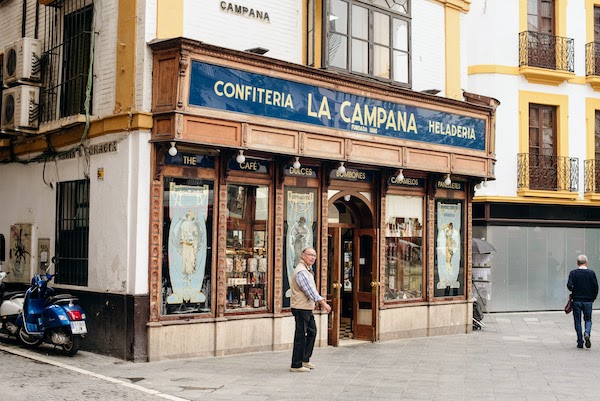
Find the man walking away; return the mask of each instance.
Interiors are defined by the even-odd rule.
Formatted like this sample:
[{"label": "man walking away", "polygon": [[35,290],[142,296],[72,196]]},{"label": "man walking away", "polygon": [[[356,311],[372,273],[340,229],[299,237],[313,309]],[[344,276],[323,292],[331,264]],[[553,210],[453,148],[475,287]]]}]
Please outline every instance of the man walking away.
[{"label": "man walking away", "polygon": [[295,372],[308,372],[316,366],[310,362],[317,333],[317,329],[313,313],[316,304],[318,304],[329,313],[331,309],[327,303],[319,294],[316,289],[314,274],[312,267],[316,259],[316,251],[310,247],[302,251],[301,258],[297,266],[294,271],[291,282],[291,307],[292,313],[295,318],[295,331],[292,361],[290,371]]},{"label": "man walking away", "polygon": [[[567,287],[572,293],[573,303],[573,314],[575,330],[577,334],[577,348],[583,348],[584,341],[587,348],[591,348],[591,343],[590,339],[592,323],[592,305],[598,294],[598,283],[597,278],[594,272],[587,268],[588,258],[584,255],[578,255],[577,260],[578,268],[571,271],[568,278]],[[585,324],[583,335],[581,323],[582,313]]]}]

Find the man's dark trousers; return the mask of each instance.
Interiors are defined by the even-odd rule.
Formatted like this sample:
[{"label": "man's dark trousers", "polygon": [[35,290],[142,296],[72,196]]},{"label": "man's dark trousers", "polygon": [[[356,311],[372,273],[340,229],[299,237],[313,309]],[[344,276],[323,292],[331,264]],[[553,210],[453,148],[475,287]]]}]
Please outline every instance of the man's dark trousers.
[{"label": "man's dark trousers", "polygon": [[291,368],[298,368],[302,367],[302,362],[308,362],[312,354],[315,342],[317,331],[316,323],[313,314],[312,310],[294,309],[292,307],[292,313],[295,318],[295,328],[294,343]]},{"label": "man's dark trousers", "polygon": [[[590,335],[592,326],[592,308],[593,302],[587,302],[573,301],[573,314],[575,330],[577,334],[577,342],[578,346],[582,346],[584,342],[583,335]],[[583,312],[583,317],[585,324],[584,331],[582,334],[581,315]]]}]

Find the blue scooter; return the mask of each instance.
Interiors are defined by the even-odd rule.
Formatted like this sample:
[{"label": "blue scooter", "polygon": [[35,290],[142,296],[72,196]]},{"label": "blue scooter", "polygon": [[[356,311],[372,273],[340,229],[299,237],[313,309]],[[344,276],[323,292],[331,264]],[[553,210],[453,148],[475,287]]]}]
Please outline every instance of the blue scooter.
[{"label": "blue scooter", "polygon": [[86,317],[82,308],[76,304],[77,298],[69,294],[54,295],[54,289],[48,286],[48,282],[54,278],[55,274],[48,273],[49,269],[55,263],[51,263],[46,270],[45,274],[36,274],[32,279],[30,288],[26,291],[22,312],[18,317],[15,324],[19,327],[17,337],[25,346],[35,347],[44,342],[61,346],[66,354],[70,356],[74,355],[78,352],[80,345],[80,340],[87,332]]}]

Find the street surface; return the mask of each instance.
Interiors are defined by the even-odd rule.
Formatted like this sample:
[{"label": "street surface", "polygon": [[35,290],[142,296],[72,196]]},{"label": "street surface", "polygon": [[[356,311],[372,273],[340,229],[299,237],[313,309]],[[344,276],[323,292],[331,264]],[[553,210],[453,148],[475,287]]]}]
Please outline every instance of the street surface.
[{"label": "street surface", "polygon": [[[0,340],[0,401],[37,399],[64,401],[95,400],[174,400],[270,400],[349,400],[411,400],[450,401],[455,400],[558,401],[579,400],[600,401],[600,323],[597,332],[592,331],[592,349],[577,349],[571,316],[560,312],[485,315],[483,322],[488,326],[472,334],[410,339],[379,343],[355,342],[347,346],[316,349],[311,361],[318,367],[309,373],[289,373],[291,351],[273,352],[145,363],[133,363],[82,351],[74,357],[65,357],[60,350],[45,346],[32,350],[22,348],[12,339]],[[594,314],[600,320],[600,310]]]}]

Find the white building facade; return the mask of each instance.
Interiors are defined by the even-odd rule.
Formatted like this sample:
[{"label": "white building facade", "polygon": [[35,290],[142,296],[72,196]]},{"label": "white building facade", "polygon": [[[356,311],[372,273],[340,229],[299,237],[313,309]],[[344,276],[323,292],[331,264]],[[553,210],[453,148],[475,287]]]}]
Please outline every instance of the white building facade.
[{"label": "white building facade", "polygon": [[471,331],[471,212],[475,183],[493,179],[495,100],[461,91],[467,81],[468,48],[466,19],[471,1],[385,1],[331,0],[240,2],[217,1],[5,0],[0,3],[0,62],[3,66],[2,131],[0,138],[0,231],[6,242],[4,269],[11,269],[12,287],[22,287],[46,264],[46,254],[56,256],[57,290],[77,294],[88,316],[89,335],[81,347],[131,360],[150,360],[292,348],[294,324],[289,305],[289,271],[297,261],[297,250],[309,245],[317,249],[316,279],[320,293],[329,300],[337,313],[328,316],[315,311],[319,328],[318,346],[337,345],[347,337],[371,341]]},{"label": "white building facade", "polygon": [[469,40],[468,57],[468,90],[494,97],[502,103],[496,113],[496,180],[476,191],[473,221],[475,237],[484,237],[498,249],[491,256],[491,269],[483,281],[475,283],[483,290],[482,296],[490,311],[558,310],[563,308],[567,295],[566,282],[578,254],[587,254],[592,269],[596,269],[600,258],[598,251],[600,239],[598,205],[598,146],[600,98],[598,83],[598,52],[600,3],[596,1],[552,1],[515,0],[477,2],[465,18]]}]

